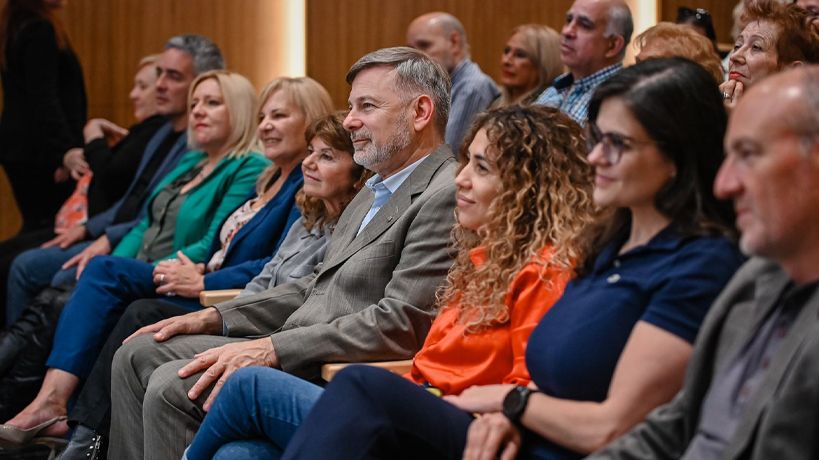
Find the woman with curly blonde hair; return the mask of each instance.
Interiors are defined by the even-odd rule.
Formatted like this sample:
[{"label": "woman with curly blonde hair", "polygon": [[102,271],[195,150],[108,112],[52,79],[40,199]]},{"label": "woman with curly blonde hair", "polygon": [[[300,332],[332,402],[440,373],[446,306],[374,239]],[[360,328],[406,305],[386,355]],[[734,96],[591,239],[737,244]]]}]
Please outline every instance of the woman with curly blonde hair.
[{"label": "woman with curly blonde hair", "polygon": [[[593,213],[590,170],[587,164],[579,125],[553,108],[513,106],[478,115],[462,149],[457,179],[457,224],[452,232],[458,256],[438,303],[443,306],[406,378],[365,366],[352,366],[374,372],[369,394],[375,402],[413,407],[415,398],[431,398],[437,403],[446,404],[426,391],[447,395],[457,394],[470,386],[502,383],[526,385],[530,379],[523,359],[528,334],[560,295],[573,272],[574,261],[582,257],[575,236],[590,220]],[[302,415],[307,413],[322,393],[321,388],[280,372],[274,382],[268,370],[248,368],[237,371],[225,384],[189,449],[186,458],[236,458],[239,445],[255,444],[258,452],[276,459],[291,437]],[[377,418],[362,405],[344,415],[373,422]],[[402,401],[379,398],[379,389],[403,388]],[[262,438],[266,441],[240,441],[236,438]],[[347,369],[338,378],[344,381],[349,373]]]}]

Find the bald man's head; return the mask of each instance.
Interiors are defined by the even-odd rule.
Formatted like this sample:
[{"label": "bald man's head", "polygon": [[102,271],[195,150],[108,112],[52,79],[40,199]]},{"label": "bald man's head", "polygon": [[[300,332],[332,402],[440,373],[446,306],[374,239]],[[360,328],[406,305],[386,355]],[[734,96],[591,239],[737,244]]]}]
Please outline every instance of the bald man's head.
[{"label": "bald man's head", "polygon": [[419,16],[410,23],[407,30],[407,45],[426,53],[441,65],[450,73],[465,59],[469,57],[469,47],[464,29],[460,21],[450,14],[442,12],[433,12]]},{"label": "bald man's head", "polygon": [[745,253],[766,257],[779,263],[798,282],[818,275],[815,261],[819,254],[819,188],[819,66],[805,67],[783,72],[767,78],[750,88],[732,111],[725,140],[726,158],[715,181],[715,192],[719,197],[733,199],[737,215],[737,226],[741,233],[740,245]]},{"label": "bald man's head", "polygon": [[575,0],[566,15],[566,21],[561,32],[561,60],[577,79],[590,75],[623,59],[626,45],[630,42],[633,29],[631,13],[627,5],[621,0]]}]

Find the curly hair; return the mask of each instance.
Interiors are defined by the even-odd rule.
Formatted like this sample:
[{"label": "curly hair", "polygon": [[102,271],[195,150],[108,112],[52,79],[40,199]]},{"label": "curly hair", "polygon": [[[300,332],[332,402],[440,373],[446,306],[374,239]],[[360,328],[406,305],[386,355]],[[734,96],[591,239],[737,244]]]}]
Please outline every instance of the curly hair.
[{"label": "curly hair", "polygon": [[808,13],[794,4],[784,5],[771,1],[757,1],[746,4],[745,11],[741,17],[741,25],[743,29],[751,22],[767,21],[777,26],[778,31],[776,43],[777,58],[780,68],[795,61],[801,61],[807,63],[819,63],[819,36],[811,25]]},{"label": "curly hair", "polygon": [[[333,149],[353,157],[354,149],[350,135],[343,127],[342,123],[347,113],[340,111],[333,114],[327,115],[318,119],[309,125],[305,133],[305,137],[308,145],[316,136]],[[297,194],[295,198],[297,206],[301,209],[303,218],[303,225],[309,231],[316,227],[320,229],[335,223],[340,214],[330,214],[321,199],[309,196],[302,189]],[[357,179],[338,212],[340,213],[352,199],[357,191],[361,189],[368,178],[372,176],[372,172],[353,162],[353,168],[350,176]]]},{"label": "curly hair", "polygon": [[718,83],[724,81],[724,73],[720,59],[709,39],[695,31],[691,26],[676,24],[665,22],[661,22],[646,30],[637,36],[634,41],[634,47],[640,52],[650,45],[654,45],[655,50],[659,52],[649,57],[651,58],[679,56],[689,59],[703,66],[715,79]]},{"label": "curly hair", "polygon": [[[592,220],[593,210],[591,169],[585,158],[585,144],[580,126],[558,110],[546,107],[513,105],[492,110],[477,117],[459,153],[460,170],[468,163],[468,147],[479,130],[485,129],[489,143],[487,153],[497,166],[501,188],[489,207],[487,221],[476,233],[456,223],[452,232],[453,242],[458,254],[448,276],[446,285],[437,297],[440,306],[459,304],[459,321],[469,333],[509,321],[509,311],[506,305],[507,290],[514,278],[525,265],[533,261],[542,266],[541,277],[548,269],[555,268],[571,271],[575,262],[583,257],[577,235]],[[486,250],[486,262],[476,267],[470,260],[468,252],[479,245]],[[552,246],[552,253],[545,256],[542,252],[546,246]]]}]

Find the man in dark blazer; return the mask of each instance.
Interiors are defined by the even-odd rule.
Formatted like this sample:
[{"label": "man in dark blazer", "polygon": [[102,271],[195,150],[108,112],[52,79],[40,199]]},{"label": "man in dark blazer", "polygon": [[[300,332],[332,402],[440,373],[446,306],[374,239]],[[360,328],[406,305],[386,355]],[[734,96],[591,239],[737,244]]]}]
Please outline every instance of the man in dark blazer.
[{"label": "man in dark blazer", "polygon": [[443,141],[449,106],[450,81],[445,71],[423,53],[409,48],[388,48],[368,54],[355,63],[346,77],[351,86],[350,111],[344,123],[355,144],[355,161],[377,173],[341,215],[323,263],[310,277],[197,312],[166,320],[140,330],[115,354],[112,372],[112,415],[110,459],[180,458],[221,385],[234,370],[249,365],[266,366],[315,380],[322,363],[334,361],[365,361],[409,358],[420,348],[431,323],[436,289],[443,283],[452,260],[448,237],[454,221],[454,177],[457,163]]},{"label": "man in dark blazer", "polygon": [[819,285],[819,104],[819,67],[795,69],[772,77],[753,87],[733,110],[725,143],[728,155],[716,179],[715,190],[719,196],[734,199],[743,252],[756,256],[740,269],[712,307],[697,340],[684,385],[674,400],[651,414],[644,422],[590,459],[803,459],[819,457]]},{"label": "man in dark blazer", "polygon": [[133,179],[123,196],[108,209],[92,217],[83,225],[76,226],[57,236],[41,247],[24,252],[15,259],[10,269],[8,283],[8,310],[20,311],[42,290],[50,285],[56,287],[71,283],[92,257],[109,254],[120,241],[142,218],[146,211],[144,204],[153,189],[176,165],[188,148],[186,131],[188,119],[187,112],[187,95],[190,84],[198,74],[213,69],[224,68],[224,62],[218,47],[207,37],[196,35],[181,35],[170,38],[157,63],[156,101],[158,113],[167,118],[167,123],[160,128],[149,141]]}]

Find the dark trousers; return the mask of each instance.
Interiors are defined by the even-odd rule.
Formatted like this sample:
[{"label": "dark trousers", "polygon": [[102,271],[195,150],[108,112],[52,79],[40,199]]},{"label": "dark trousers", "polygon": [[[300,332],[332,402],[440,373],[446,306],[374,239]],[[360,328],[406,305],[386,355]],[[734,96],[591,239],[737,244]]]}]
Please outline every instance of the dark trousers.
[{"label": "dark trousers", "polygon": [[161,299],[143,299],[132,303],[125,311],[106,341],[86,381],[69,418],[69,422],[73,424],[80,424],[93,429],[98,433],[107,435],[110,425],[111,397],[111,367],[114,354],[121,345],[123,340],[141,327],[152,324],[166,318],[188,313],[192,310]]},{"label": "dark trousers", "polygon": [[385,370],[367,366],[352,366],[341,371],[330,384],[288,445],[282,460],[331,458],[336,459],[461,459],[469,426],[473,419],[471,415],[446,402],[406,379]]},{"label": "dark trousers", "polygon": [[55,237],[53,226],[29,232],[21,232],[13,238],[0,242],[0,324],[5,323],[5,309],[7,294],[7,287],[9,271],[13,260],[22,252],[29,249],[35,248]]},{"label": "dark trousers", "polygon": [[28,232],[53,226],[55,216],[60,207],[71,194],[76,184],[72,179],[58,184],[54,182],[54,169],[27,164],[7,163],[3,165],[13,192],[18,207],[22,216],[23,224],[21,232]]}]

